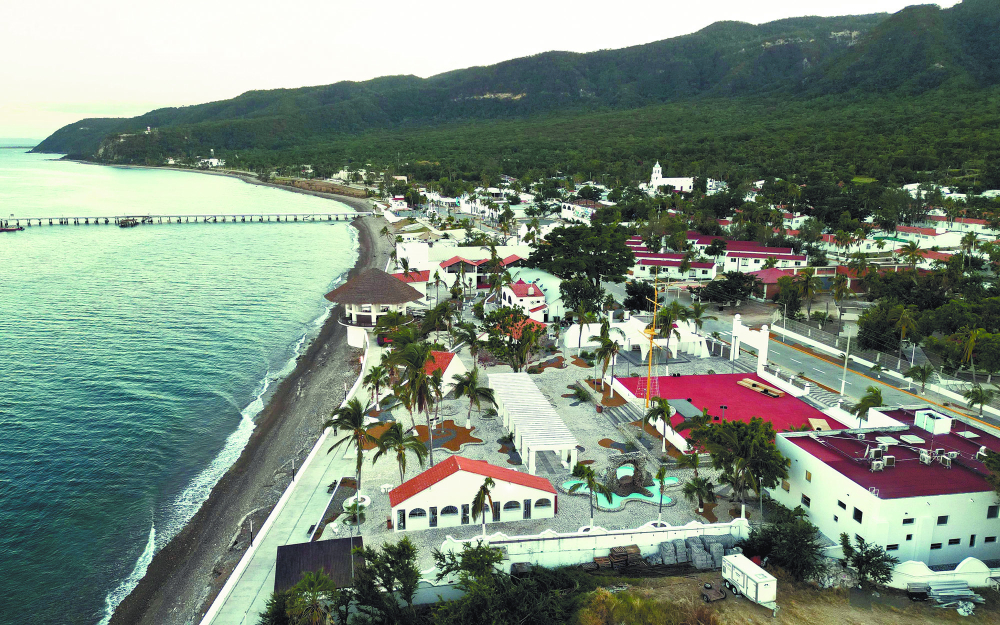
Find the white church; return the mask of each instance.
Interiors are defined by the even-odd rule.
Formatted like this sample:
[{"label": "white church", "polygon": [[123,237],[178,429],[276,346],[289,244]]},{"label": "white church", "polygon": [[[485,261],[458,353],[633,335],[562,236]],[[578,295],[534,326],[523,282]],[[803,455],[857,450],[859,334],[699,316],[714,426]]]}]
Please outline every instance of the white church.
[{"label": "white church", "polygon": [[[691,177],[686,177],[664,178],[662,174],[662,168],[658,160],[653,167],[651,178],[649,183],[640,185],[640,188],[646,191],[649,195],[653,195],[657,194],[660,188],[665,186],[672,187],[674,192],[687,193],[692,193],[694,186],[695,178]],[[709,178],[707,181],[707,195],[711,195],[722,191],[726,189],[726,182],[718,181]]]}]

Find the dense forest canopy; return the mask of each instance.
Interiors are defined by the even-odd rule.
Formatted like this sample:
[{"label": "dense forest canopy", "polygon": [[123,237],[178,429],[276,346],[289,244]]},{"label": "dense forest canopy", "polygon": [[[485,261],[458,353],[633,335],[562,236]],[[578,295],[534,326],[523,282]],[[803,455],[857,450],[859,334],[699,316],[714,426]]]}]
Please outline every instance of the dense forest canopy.
[{"label": "dense forest canopy", "polygon": [[793,18],[761,25],[722,21],[693,34],[635,47],[584,54],[552,52],[489,66],[457,70],[429,78],[395,76],[316,87],[248,92],[234,99],[188,107],[160,109],[132,119],[86,119],[59,130],[35,149],[112,162],[160,164],[165,156],[208,156],[210,149],[233,166],[254,170],[305,162],[321,173],[351,163],[376,163],[422,180],[453,179],[478,180],[484,172],[581,174],[623,184],[646,178],[653,160],[664,161],[666,175],[699,175],[739,182],[750,177],[806,175],[814,171],[908,183],[945,170],[972,185],[996,186],[997,114],[1000,91],[1000,4],[992,0],[966,0],[948,10],[929,5],[910,7],[893,15]]}]

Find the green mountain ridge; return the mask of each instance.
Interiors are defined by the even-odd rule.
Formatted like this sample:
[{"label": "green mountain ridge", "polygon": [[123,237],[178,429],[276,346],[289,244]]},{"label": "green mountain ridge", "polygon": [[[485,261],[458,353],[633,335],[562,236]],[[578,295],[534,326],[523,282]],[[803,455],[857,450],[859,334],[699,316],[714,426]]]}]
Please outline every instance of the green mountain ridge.
[{"label": "green mountain ridge", "polygon": [[[971,92],[1000,84],[1000,4],[994,0],[966,0],[945,11],[934,5],[913,6],[892,15],[790,18],[756,26],[738,22],[717,22],[695,33],[633,47],[587,53],[549,52],[487,66],[455,70],[424,79],[413,76],[386,76],[362,82],[343,82],[323,86],[248,92],[232,99],[187,107],[158,109],[131,119],[85,119],[60,129],[34,149],[39,152],[67,153],[110,162],[156,162],[165,155],[239,151],[314,152],[321,145],[336,152],[340,144],[356,146],[355,138],[372,133],[396,132],[411,133],[438,128],[466,132],[466,126],[532,119],[536,129],[548,118],[562,122],[601,113],[641,110],[657,127],[687,123],[677,117],[675,104],[689,102],[699,106],[724,101],[766,104],[770,101],[794,101],[813,108],[873,97],[908,98],[935,90]],[[413,154],[424,158],[447,158],[447,154]],[[141,134],[147,126],[157,129],[152,135]],[[121,142],[118,135],[133,134]]]}]

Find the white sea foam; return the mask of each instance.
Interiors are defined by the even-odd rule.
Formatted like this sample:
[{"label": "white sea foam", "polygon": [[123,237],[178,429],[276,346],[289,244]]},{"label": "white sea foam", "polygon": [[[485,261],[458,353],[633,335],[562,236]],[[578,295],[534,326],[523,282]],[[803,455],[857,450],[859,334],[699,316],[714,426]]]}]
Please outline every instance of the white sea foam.
[{"label": "white sea foam", "polygon": [[[319,315],[307,326],[310,330],[300,336],[293,347],[291,356],[273,376],[269,370],[261,380],[252,400],[241,412],[241,420],[235,431],[227,439],[222,449],[206,469],[199,473],[170,506],[170,512],[159,540],[153,525],[145,548],[132,571],[105,599],[105,615],[98,625],[106,625],[117,607],[137,585],[144,575],[155,553],[181,531],[207,499],[217,482],[239,457],[248,442],[255,427],[255,419],[264,407],[264,402],[272,383],[280,380],[292,373],[309,337],[319,331],[329,314],[332,305],[327,305]],[[350,228],[352,247],[359,252],[359,237],[356,229]],[[337,275],[331,282],[335,287],[345,280],[348,271]]]},{"label": "white sea foam", "polygon": [[104,615],[98,625],[106,625],[110,620],[115,609],[134,588],[145,574],[148,567],[152,560],[155,551],[156,535],[155,524],[151,524],[150,529],[145,547],[129,575],[113,590],[106,595]]}]

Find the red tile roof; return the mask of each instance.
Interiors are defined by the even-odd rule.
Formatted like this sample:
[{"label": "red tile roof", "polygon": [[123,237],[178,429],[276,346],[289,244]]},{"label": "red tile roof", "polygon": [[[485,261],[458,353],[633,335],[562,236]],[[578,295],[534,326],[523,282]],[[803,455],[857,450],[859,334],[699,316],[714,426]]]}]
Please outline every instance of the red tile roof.
[{"label": "red tile roof", "polygon": [[432,351],[429,358],[425,364],[425,372],[428,376],[433,375],[434,371],[440,370],[443,374],[447,371],[448,367],[456,355],[450,352]]},{"label": "red tile roof", "polygon": [[[765,248],[755,251],[735,251],[731,252],[727,251],[726,258],[766,258],[773,257],[778,260],[806,260],[806,256],[802,255],[795,255],[790,248]],[[786,251],[778,251],[780,250],[788,250]]]},{"label": "red tile roof", "polygon": [[896,232],[920,234],[931,236],[937,236],[937,231],[933,228],[924,228],[905,226],[896,226]]},{"label": "red tile roof", "polygon": [[[513,470],[492,465],[484,461],[470,459],[459,456],[450,456],[449,458],[426,470],[389,492],[390,505],[394,507],[448,477],[460,471],[471,473],[555,494],[555,489],[547,479]],[[469,493],[469,501],[476,493]]]},{"label": "red tile roof", "polygon": [[542,297],[544,295],[540,288],[534,283],[526,283],[520,279],[518,281],[509,285],[509,287],[517,298],[532,297]]},{"label": "red tile roof", "polygon": [[407,276],[402,272],[391,274],[394,277],[405,283],[417,283],[428,282],[430,278],[430,270],[420,271],[413,271],[411,270]]},{"label": "red tile roof", "polygon": [[518,261],[525,259],[515,254],[513,254],[501,260],[503,266],[506,266]]},{"label": "red tile roof", "polygon": [[543,304],[541,305],[536,307],[529,310],[530,313],[534,313],[542,310],[546,308],[548,304]]},{"label": "red tile roof", "polygon": [[[644,258],[637,259],[637,264],[641,266],[680,267],[682,260],[674,259]],[[707,269],[714,267],[716,263],[706,262],[690,262],[690,268]]]},{"label": "red tile roof", "polygon": [[459,262],[463,262],[470,265],[477,266],[489,261],[488,259],[472,260],[467,259],[459,256],[455,256],[440,263],[441,268],[446,268],[450,266]]},{"label": "red tile roof", "polygon": [[521,338],[522,330],[526,327],[532,327],[539,330],[543,330],[548,326],[544,323],[538,322],[529,318],[527,318],[519,324],[513,327],[511,330],[510,336],[515,340],[519,340]]},{"label": "red tile roof", "polygon": [[[788,441],[806,451],[860,486],[878,489],[878,496],[884,499],[982,492],[992,490],[984,476],[987,472],[983,463],[975,458],[981,446],[1000,453],[1000,441],[991,427],[981,430],[974,429],[955,419],[950,434],[934,434],[914,425],[914,412],[910,410],[892,410],[884,414],[910,427],[908,431],[866,432],[866,440],[859,440],[853,435],[808,437],[788,437]],[[873,474],[863,458],[865,447],[876,445],[875,436],[891,436],[901,443],[890,445],[887,454],[895,457],[895,466]],[[919,449],[930,449],[932,441],[933,447],[959,453],[950,470],[937,462],[927,465],[919,463]],[[899,437],[908,434],[924,439],[924,444],[908,444]],[[962,431],[972,431],[979,437],[967,438],[957,435]]]},{"label": "red tile roof", "polygon": [[[951,253],[947,253],[930,250],[921,249],[916,251],[927,260],[938,260],[947,261],[954,255]],[[904,253],[903,247],[895,250],[896,253]]]},{"label": "red tile roof", "polygon": [[771,268],[753,272],[749,273],[760,278],[763,284],[776,284],[781,277],[788,276],[794,276],[795,271],[791,269],[786,269]]}]

